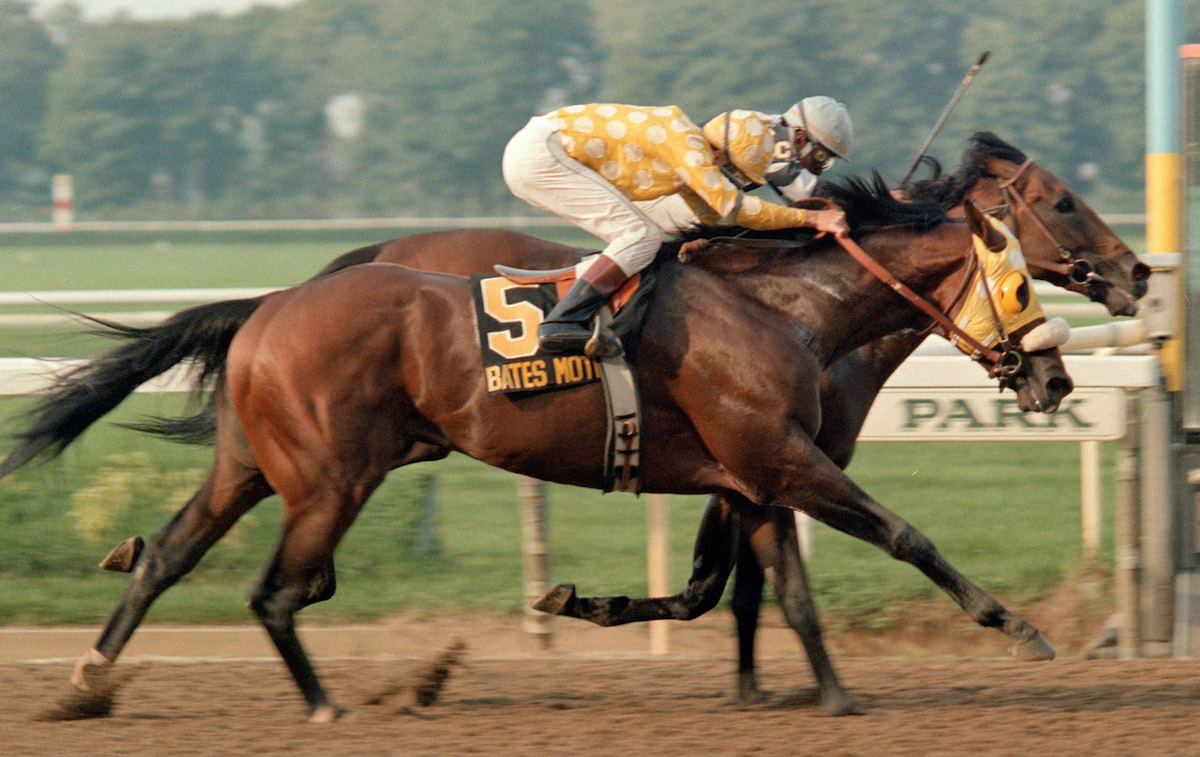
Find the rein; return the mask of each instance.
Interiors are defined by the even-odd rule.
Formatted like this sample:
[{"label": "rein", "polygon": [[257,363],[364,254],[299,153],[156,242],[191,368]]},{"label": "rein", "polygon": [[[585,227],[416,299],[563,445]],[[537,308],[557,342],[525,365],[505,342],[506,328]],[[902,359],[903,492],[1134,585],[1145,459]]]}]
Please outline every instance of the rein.
[{"label": "rein", "polygon": [[[839,245],[867,271],[933,320],[932,328],[953,343],[958,340],[972,349],[972,359],[982,359],[990,363],[989,377],[1000,378],[1002,387],[1021,369],[1022,357],[999,327],[1000,320],[989,290],[987,298],[999,331],[999,349],[988,347],[967,333],[953,322],[949,316],[898,279],[867,253],[850,236],[834,235]],[[795,249],[797,245],[795,241],[771,239],[747,239],[734,236],[711,238],[710,243],[735,242],[741,246],[759,247],[768,251],[772,260],[784,250]],[[978,256],[972,253],[968,264],[971,268],[964,278],[964,283],[953,299],[951,308],[961,300],[976,277],[981,277],[986,289],[986,277],[982,277]],[[680,251],[679,260],[686,263],[697,253],[705,251],[705,246],[691,252]],[[809,198],[809,200],[822,202],[831,207],[837,207],[830,200],[823,198]]]},{"label": "rein", "polygon": [[[856,242],[847,236],[836,236],[835,238],[847,253],[874,276],[917,308],[932,318],[937,326],[941,327],[943,335],[948,339],[952,336],[970,346],[976,356],[983,357],[994,365],[990,375],[996,375],[1002,364],[1006,364],[1005,356],[1010,350],[997,350],[984,345],[955,324],[947,315],[895,277],[861,248]],[[978,266],[977,257],[971,255],[976,267]],[[967,281],[974,277],[968,276]]]},{"label": "rein", "polygon": [[[1015,374],[1020,367],[1021,357],[1012,347],[1003,331],[999,333],[1001,349],[997,350],[986,346],[968,334],[951,320],[948,315],[915,292],[869,255],[849,235],[834,235],[843,249],[870,273],[921,311],[932,318],[936,326],[941,328],[942,335],[953,343],[956,339],[969,346],[975,359],[983,358],[990,362],[989,377],[1000,375],[1003,381]],[[971,259],[976,275],[981,275],[977,255],[972,254]],[[823,202],[832,208],[836,206],[829,200],[822,198],[809,198]],[[968,288],[968,283],[955,298],[955,303]],[[970,282],[974,278],[969,271],[964,281]],[[991,303],[990,291],[987,299]],[[1001,321],[996,317],[997,326]]]}]

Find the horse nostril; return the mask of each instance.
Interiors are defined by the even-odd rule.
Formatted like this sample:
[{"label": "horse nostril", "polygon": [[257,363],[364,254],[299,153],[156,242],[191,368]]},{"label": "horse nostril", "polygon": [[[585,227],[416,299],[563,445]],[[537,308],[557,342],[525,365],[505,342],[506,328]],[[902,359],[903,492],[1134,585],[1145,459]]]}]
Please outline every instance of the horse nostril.
[{"label": "horse nostril", "polygon": [[1051,396],[1061,398],[1067,396],[1074,389],[1072,380],[1066,376],[1058,376],[1050,379],[1047,383],[1047,389]]},{"label": "horse nostril", "polygon": [[1151,270],[1149,266],[1144,263],[1140,262],[1133,266],[1130,275],[1134,282],[1143,282],[1147,281],[1151,274]]}]

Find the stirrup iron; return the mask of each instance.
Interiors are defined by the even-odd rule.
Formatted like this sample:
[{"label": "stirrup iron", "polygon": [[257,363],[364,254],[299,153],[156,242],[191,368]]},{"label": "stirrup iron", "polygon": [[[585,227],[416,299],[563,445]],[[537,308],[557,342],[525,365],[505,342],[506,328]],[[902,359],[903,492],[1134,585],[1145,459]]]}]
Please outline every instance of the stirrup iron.
[{"label": "stirrup iron", "polygon": [[584,349],[585,356],[591,359],[603,359],[620,357],[624,355],[624,350],[619,338],[608,328],[602,325],[600,318],[595,318],[592,333],[585,344]]}]

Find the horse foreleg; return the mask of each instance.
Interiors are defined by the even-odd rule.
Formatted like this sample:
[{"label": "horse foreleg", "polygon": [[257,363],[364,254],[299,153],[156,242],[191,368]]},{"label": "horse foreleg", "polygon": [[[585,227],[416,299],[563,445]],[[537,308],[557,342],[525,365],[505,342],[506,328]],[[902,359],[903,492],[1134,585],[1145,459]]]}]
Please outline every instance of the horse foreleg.
[{"label": "horse foreleg", "polygon": [[841,685],[824,645],[818,616],[807,579],[806,570],[800,553],[793,513],[785,511],[774,511],[772,515],[775,537],[776,566],[773,572],[775,592],[786,619],[800,637],[816,679],[822,705],[833,715],[862,714],[861,710]]},{"label": "horse foreleg", "polygon": [[731,505],[714,496],[709,499],[694,546],[693,571],[684,590],[672,596],[651,598],[630,598],[626,596],[592,597],[578,597],[573,584],[560,584],[532,604],[534,609],[556,615],[584,619],[602,626],[612,626],[642,621],[672,619],[684,621],[694,619],[716,606],[722,595],[734,563],[738,529]]},{"label": "horse foreleg", "polygon": [[803,475],[796,477],[775,502],[805,512],[829,526],[878,546],[894,558],[914,565],[945,592],[979,625],[999,629],[1009,637],[1009,651],[1018,659],[1034,661],[1052,659],[1056,653],[1036,628],[1023,618],[1009,611],[988,593],[967,579],[944,558],[927,537],[910,524],[874,500],[845,475],[836,465],[817,450],[811,448],[804,456]]}]

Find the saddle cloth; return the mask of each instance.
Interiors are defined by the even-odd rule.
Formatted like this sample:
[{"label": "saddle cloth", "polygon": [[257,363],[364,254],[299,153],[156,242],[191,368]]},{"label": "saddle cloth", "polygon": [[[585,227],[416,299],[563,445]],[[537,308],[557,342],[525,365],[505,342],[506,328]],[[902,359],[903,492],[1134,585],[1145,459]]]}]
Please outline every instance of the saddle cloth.
[{"label": "saddle cloth", "polygon": [[[605,392],[608,426],[605,449],[604,490],[640,491],[640,404],[635,380],[629,364],[623,357],[595,360],[579,355],[547,354],[538,349],[537,328],[544,316],[575,281],[574,267],[557,271],[521,271],[499,267],[506,275],[475,274],[471,278],[486,388],[489,394],[511,395],[515,401],[523,396],[601,381]],[[619,313],[639,292],[639,277],[634,277],[613,295],[599,317],[604,327],[613,327],[613,312]]]}]

